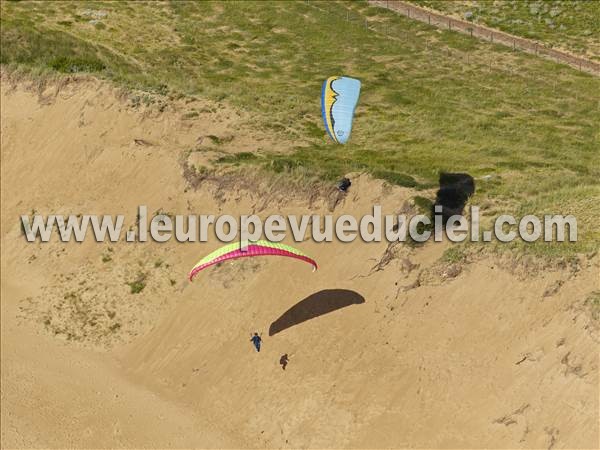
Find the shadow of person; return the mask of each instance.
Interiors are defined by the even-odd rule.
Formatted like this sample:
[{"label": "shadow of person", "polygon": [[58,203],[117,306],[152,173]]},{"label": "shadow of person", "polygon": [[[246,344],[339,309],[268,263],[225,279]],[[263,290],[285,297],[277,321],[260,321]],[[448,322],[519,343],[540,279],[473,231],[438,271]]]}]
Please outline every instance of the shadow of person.
[{"label": "shadow of person", "polygon": [[351,305],[365,303],[365,300],[363,296],[354,291],[342,289],[328,289],[314,293],[299,302],[282,314],[279,318],[272,322],[269,328],[269,337],[293,326],[317,317]]}]

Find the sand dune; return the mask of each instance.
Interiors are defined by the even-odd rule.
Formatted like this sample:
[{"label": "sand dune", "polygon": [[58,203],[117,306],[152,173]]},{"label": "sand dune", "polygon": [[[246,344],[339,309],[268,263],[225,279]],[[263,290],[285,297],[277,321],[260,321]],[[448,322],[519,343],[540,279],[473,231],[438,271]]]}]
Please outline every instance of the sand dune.
[{"label": "sand dune", "polygon": [[[82,244],[29,244],[23,239],[17,217],[30,212],[128,214],[128,225],[134,225],[137,205],[174,213],[280,214],[327,213],[333,204],[326,190],[288,192],[249,175],[243,189],[230,180],[225,188],[212,179],[191,190],[182,176],[181,157],[202,136],[227,132],[239,115],[184,120],[176,109],[161,112],[133,108],[109,86],[91,79],[45,90],[42,95],[5,79],[2,84],[2,447],[9,447],[335,447],[420,447],[591,448],[599,445],[598,327],[583,302],[599,285],[599,256],[584,256],[564,268],[477,254],[451,268],[439,259],[449,243],[387,247],[385,243],[319,244],[307,241],[296,245],[319,261],[320,269],[314,273],[300,262],[265,258],[228,264],[207,271],[192,284],[186,282],[187,271],[200,257],[219,245],[215,240],[202,244],[98,244],[89,240]],[[368,213],[374,201],[390,212],[410,207],[411,190],[386,185],[365,175],[354,174],[351,192],[335,205],[334,215]],[[131,294],[128,283],[142,272],[148,283],[140,294]],[[263,332],[264,348],[258,355],[248,340],[253,331]],[[238,151],[257,150],[250,135],[232,144]],[[291,357],[284,372],[278,361],[285,352]],[[376,269],[387,249],[393,257]],[[139,138],[152,145],[135,144]]]}]

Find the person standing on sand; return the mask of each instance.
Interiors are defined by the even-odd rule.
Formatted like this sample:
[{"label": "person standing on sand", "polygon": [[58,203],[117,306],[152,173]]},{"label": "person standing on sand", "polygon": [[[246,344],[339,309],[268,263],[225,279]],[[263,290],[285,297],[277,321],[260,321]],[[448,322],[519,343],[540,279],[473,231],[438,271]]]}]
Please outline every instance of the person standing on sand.
[{"label": "person standing on sand", "polygon": [[289,357],[287,353],[283,355],[282,355],[279,362],[282,367],[283,370],[285,370],[287,365],[289,361]]},{"label": "person standing on sand", "polygon": [[257,352],[260,352],[260,350],[262,339],[259,335],[259,334],[255,332],[253,336],[252,336],[250,340],[252,341],[255,347]]}]

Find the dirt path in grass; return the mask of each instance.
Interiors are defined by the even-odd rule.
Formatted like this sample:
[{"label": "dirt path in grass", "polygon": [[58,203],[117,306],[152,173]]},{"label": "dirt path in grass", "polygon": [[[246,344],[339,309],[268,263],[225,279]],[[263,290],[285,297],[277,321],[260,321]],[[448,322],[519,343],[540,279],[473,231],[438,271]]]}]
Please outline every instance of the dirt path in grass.
[{"label": "dirt path in grass", "polygon": [[427,8],[417,6],[401,0],[369,0],[370,4],[386,8],[404,15],[410,18],[445,29],[461,32],[483,40],[508,46],[516,50],[520,50],[562,63],[595,75],[600,75],[600,64],[587,58],[570,53],[566,51],[549,48],[542,43],[517,36],[481,25],[455,18]]}]

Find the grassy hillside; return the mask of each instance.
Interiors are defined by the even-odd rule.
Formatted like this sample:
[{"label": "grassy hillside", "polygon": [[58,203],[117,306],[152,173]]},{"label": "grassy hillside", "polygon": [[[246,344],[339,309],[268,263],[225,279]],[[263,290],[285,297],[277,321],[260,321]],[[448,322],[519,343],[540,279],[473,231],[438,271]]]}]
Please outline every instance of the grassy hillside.
[{"label": "grassy hillside", "polygon": [[541,41],[553,47],[558,46],[579,54],[587,55],[596,60],[600,60],[600,2],[585,0],[563,0],[553,1],[531,0],[509,1],[485,0],[470,1],[460,0],[456,1],[432,0],[412,0],[415,4],[428,7],[446,13],[456,15],[469,20],[521,36]]},{"label": "grassy hillside", "polygon": [[[486,214],[509,210],[531,213],[573,213],[580,220],[580,235],[586,240],[570,249],[590,249],[600,240],[596,222],[600,216],[600,184],[599,79],[554,63],[415,22],[383,9],[369,7],[363,2],[181,2],[161,3],[89,2],[1,2],[1,62],[6,67],[38,72],[90,72],[124,85],[173,97],[199,96],[212,98],[252,112],[252,125],[280,137],[283,147],[262,155],[252,155],[239,148],[239,154],[223,158],[223,164],[257,164],[275,171],[294,171],[332,179],[354,170],[367,171],[390,182],[419,188],[434,186],[440,170],[465,171],[477,176],[492,175],[490,181],[478,183],[477,203],[487,205]],[[326,137],[321,122],[319,97],[322,80],[335,73],[361,78],[363,86],[350,145],[334,146]]]}]

